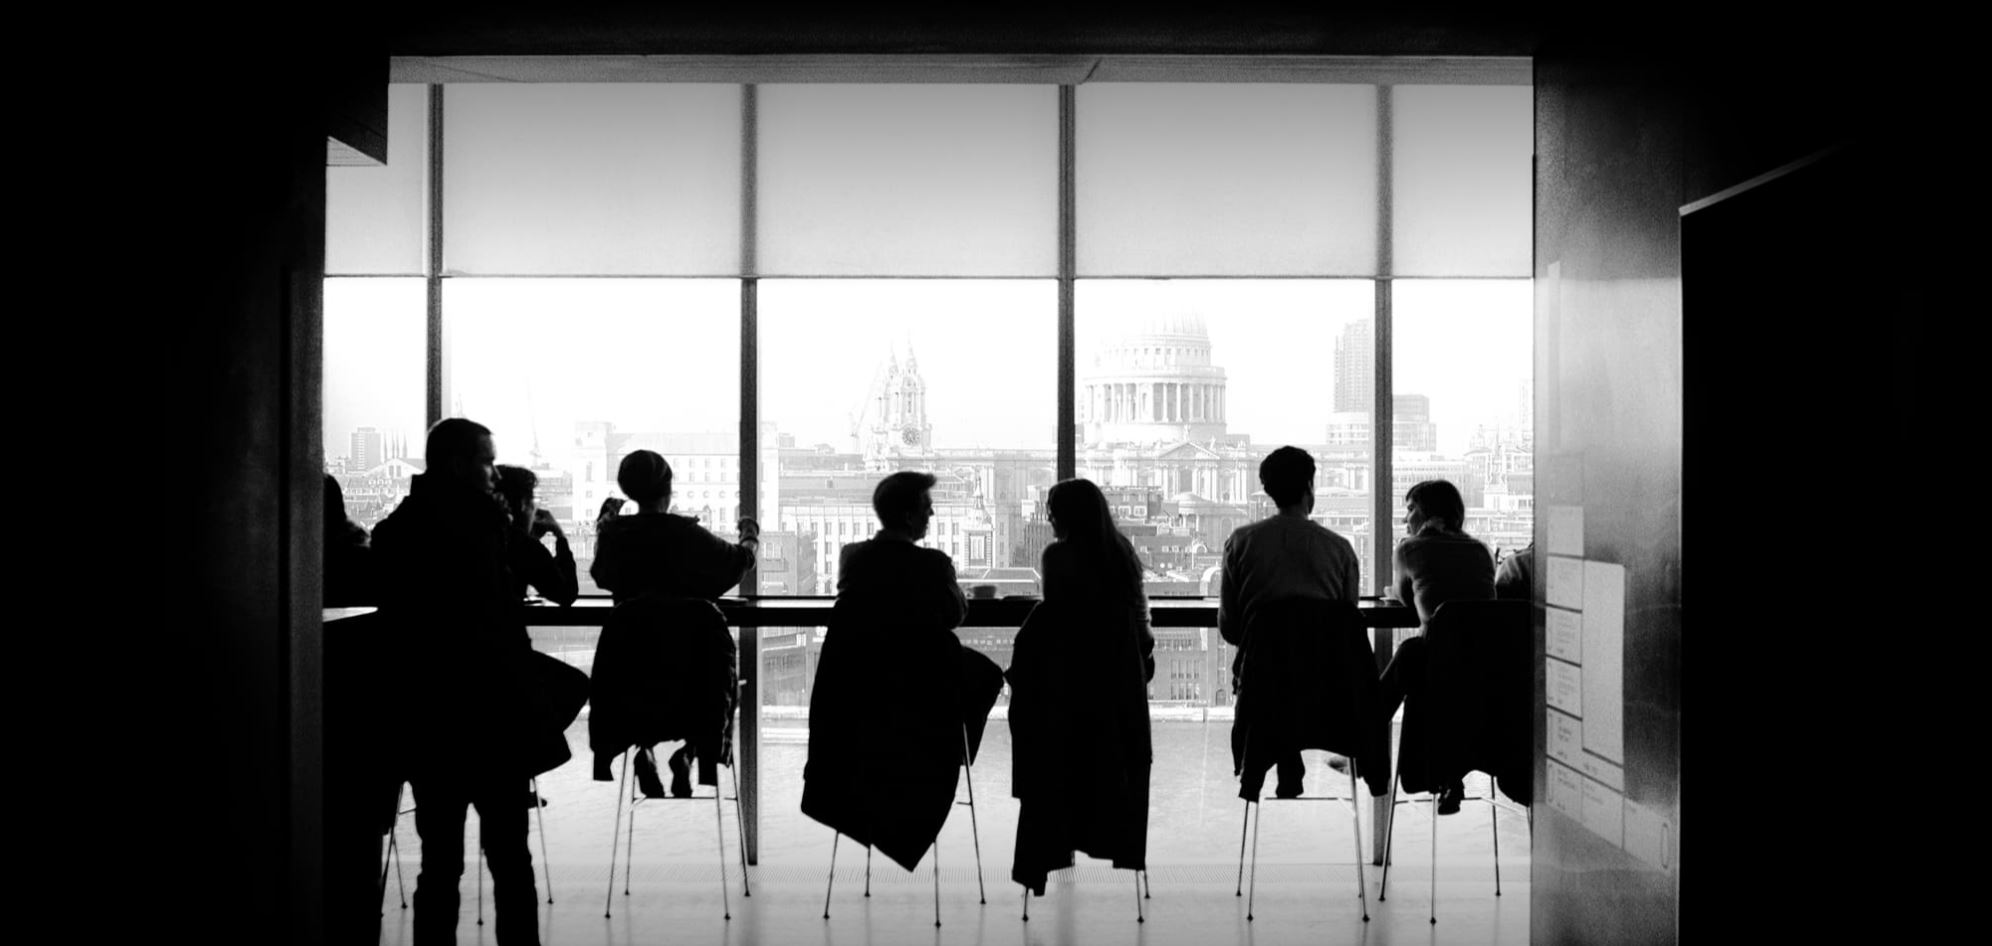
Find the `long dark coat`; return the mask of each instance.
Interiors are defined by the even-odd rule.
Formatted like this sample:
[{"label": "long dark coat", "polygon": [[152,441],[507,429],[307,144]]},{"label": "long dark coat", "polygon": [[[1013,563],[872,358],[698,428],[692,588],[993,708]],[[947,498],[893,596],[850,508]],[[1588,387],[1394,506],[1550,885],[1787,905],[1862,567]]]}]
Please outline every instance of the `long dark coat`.
[{"label": "long dark coat", "polygon": [[1363,626],[1352,603],[1289,597],[1270,602],[1255,610],[1245,635],[1232,738],[1235,769],[1241,777],[1241,798],[1258,800],[1266,772],[1281,758],[1300,749],[1324,749],[1352,758],[1374,796],[1388,793],[1390,765],[1389,720],[1379,710],[1376,666]]},{"label": "long dark coat", "polygon": [[630,747],[648,747],[664,741],[686,740],[699,763],[699,784],[717,784],[717,765],[730,765],[735,711],[738,700],[737,643],[722,613],[711,601],[649,593],[618,605],[605,623],[596,651],[591,682],[590,746],[594,753],[593,778],[612,781],[611,761]]},{"label": "long dark coat", "polygon": [[1012,793],[1021,803],[1011,878],[1042,896],[1048,872],[1073,866],[1075,852],[1112,861],[1115,868],[1144,870],[1152,747],[1146,689],[1153,641],[1134,609],[1118,603],[1063,603],[1047,601],[1036,607],[1015,636],[1013,662],[1007,674],[1012,690],[1009,718],[1013,745]]},{"label": "long dark coat", "polygon": [[872,847],[911,871],[932,845],[953,807],[965,751],[972,760],[990,711],[1002,686],[1002,672],[990,658],[962,646],[952,630],[927,617],[847,597],[839,599],[826,634],[811,695],[809,740],[801,804],[802,813],[859,843]]}]

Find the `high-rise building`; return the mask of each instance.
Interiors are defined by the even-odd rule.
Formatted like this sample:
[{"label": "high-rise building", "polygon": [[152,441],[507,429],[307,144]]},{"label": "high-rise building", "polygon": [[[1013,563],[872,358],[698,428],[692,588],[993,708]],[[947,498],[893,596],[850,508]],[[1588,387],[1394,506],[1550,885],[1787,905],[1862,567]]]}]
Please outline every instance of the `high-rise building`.
[{"label": "high-rise building", "polygon": [[1335,345],[1334,382],[1334,411],[1369,414],[1374,402],[1374,340],[1371,319],[1360,319],[1345,326]]},{"label": "high-rise building", "polygon": [[348,469],[357,472],[363,472],[378,466],[387,459],[383,449],[384,444],[381,432],[374,427],[361,427],[352,433],[350,439]]},{"label": "high-rise building", "polygon": [[1431,452],[1437,450],[1436,425],[1430,420],[1430,398],[1421,394],[1396,394],[1393,398],[1393,449],[1400,451]]}]

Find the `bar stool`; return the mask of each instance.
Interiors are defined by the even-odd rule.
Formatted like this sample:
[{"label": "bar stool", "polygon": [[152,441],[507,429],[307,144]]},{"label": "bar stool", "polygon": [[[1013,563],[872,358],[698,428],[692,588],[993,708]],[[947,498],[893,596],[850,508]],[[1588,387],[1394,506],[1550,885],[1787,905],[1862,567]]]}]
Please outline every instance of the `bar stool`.
[{"label": "bar stool", "polygon": [[[670,798],[653,798],[630,793],[631,749],[626,748],[623,754],[623,769],[616,805],[616,823],[612,833],[612,847],[609,868],[609,886],[605,894],[605,918],[610,917],[613,894],[613,878],[617,847],[617,835],[622,834],[622,816],[626,806],[629,813],[628,835],[623,850],[625,873],[625,896],[630,895],[630,881],[633,863],[633,846],[636,808],[644,802],[704,801],[702,797]],[[724,920],[731,920],[729,893],[726,876],[723,821],[723,793],[716,784],[713,794]],[[745,854],[746,850],[737,765],[735,759],[725,763],[731,775],[736,805],[736,825],[739,833],[740,855],[744,896],[751,897]],[[649,752],[653,750],[646,748],[638,751]]]},{"label": "bar stool", "polygon": [[[962,727],[963,765],[967,783],[968,801],[955,801],[956,805],[965,805],[970,808],[972,836],[975,851],[980,905],[986,905],[986,890],[980,856],[979,829],[976,816],[973,790],[970,742],[966,722]],[[832,857],[826,889],[823,918],[830,919],[829,909],[834,883],[837,848],[842,835],[839,831],[833,835]],[[933,852],[935,925],[938,929],[941,925],[939,890],[938,837],[934,841]],[[867,849],[865,897],[870,897],[872,851],[868,844]]]}]

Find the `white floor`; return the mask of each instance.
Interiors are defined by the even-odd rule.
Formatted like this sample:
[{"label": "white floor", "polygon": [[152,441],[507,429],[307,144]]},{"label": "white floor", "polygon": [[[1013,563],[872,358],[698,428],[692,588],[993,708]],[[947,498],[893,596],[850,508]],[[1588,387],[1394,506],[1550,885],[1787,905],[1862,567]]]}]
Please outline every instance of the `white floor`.
[{"label": "white floor", "polygon": [[[982,877],[989,903],[980,904],[972,838],[952,818],[943,836],[939,928],[935,926],[935,884],[930,859],[912,874],[875,859],[869,899],[865,897],[864,849],[841,844],[829,920],[823,917],[828,858],[812,865],[789,858],[749,869],[752,897],[743,897],[730,817],[725,906],[712,847],[675,854],[640,847],[626,895],[620,868],[611,888],[603,859],[588,864],[553,859],[553,904],[540,904],[542,939],[547,946],[583,944],[953,944],[1091,944],[1318,943],[1523,944],[1530,928],[1526,813],[1506,803],[1500,804],[1501,896],[1495,897],[1488,805],[1470,801],[1459,815],[1442,818],[1436,870],[1438,923],[1431,923],[1431,809],[1423,801],[1400,807],[1387,900],[1377,900],[1382,868],[1365,865],[1368,923],[1353,878],[1353,846],[1338,858],[1323,848],[1348,844],[1345,805],[1268,805],[1249,922],[1246,898],[1235,895],[1239,882],[1235,848],[1200,864],[1156,864],[1149,878],[1151,898],[1137,901],[1134,876],[1094,861],[1054,875],[1045,898],[1031,898],[1029,922],[1022,920],[1021,888],[1007,880],[1011,838],[983,836]],[[466,872],[459,943],[496,943],[489,917],[479,927],[475,878]],[[389,875],[383,943],[409,944],[412,911],[401,909],[397,881]],[[415,863],[404,862],[405,881],[413,888]]]}]

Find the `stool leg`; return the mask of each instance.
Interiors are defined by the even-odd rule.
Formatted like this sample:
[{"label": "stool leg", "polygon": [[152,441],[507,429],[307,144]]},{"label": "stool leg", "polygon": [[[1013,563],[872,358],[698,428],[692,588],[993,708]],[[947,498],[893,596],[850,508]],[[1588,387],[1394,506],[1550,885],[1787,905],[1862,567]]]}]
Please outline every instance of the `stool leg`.
[{"label": "stool leg", "polygon": [[1432,823],[1431,854],[1431,885],[1430,924],[1436,924],[1436,852],[1437,848],[1436,839],[1438,820],[1438,814],[1436,810],[1438,796],[1439,792],[1435,789],[1431,797]]},{"label": "stool leg", "polygon": [[1253,904],[1255,899],[1256,885],[1256,859],[1258,840],[1263,818],[1262,805],[1253,821],[1252,842],[1252,865],[1250,891],[1248,895],[1248,908],[1247,919],[1249,923],[1253,920]]},{"label": "stool leg", "polygon": [[1493,837],[1494,869],[1495,879],[1495,894],[1498,898],[1501,894],[1499,857],[1498,834],[1498,809],[1492,797],[1492,791],[1490,782],[1489,802],[1490,806],[1490,826]]},{"label": "stool leg", "polygon": [[1244,879],[1246,859],[1246,835],[1250,823],[1251,801],[1245,801],[1244,818],[1241,822],[1241,833],[1237,887],[1235,891],[1235,896],[1244,896]]},{"label": "stool leg", "polygon": [[823,916],[825,920],[830,919],[829,908],[831,894],[834,884],[834,874],[837,848],[841,838],[841,833],[833,835],[832,858],[829,871],[829,875],[826,885],[826,893]]},{"label": "stool leg", "polygon": [[[723,821],[723,794],[715,784],[715,834],[719,860],[719,870],[722,888],[723,919],[730,920],[730,903],[726,876]],[[743,860],[745,852],[743,848],[742,854]]]},{"label": "stool leg", "polygon": [[937,838],[933,848],[934,903],[935,909],[935,928],[940,928],[942,924],[940,915],[939,896],[938,840]]},{"label": "stool leg", "polygon": [[1141,882],[1141,871],[1136,871],[1134,877],[1136,889],[1137,917],[1137,923],[1145,923],[1145,918],[1142,907]]},{"label": "stool leg", "polygon": [[483,896],[483,850],[481,842],[478,846],[477,869],[477,887],[478,915],[476,923],[479,927],[484,925]]},{"label": "stool leg", "polygon": [[1144,899],[1148,899],[1152,898],[1152,883],[1150,876],[1146,870],[1141,870],[1139,874],[1143,884],[1144,890]]},{"label": "stool leg", "polygon": [[1383,869],[1379,890],[1379,902],[1387,900],[1387,882],[1391,865],[1393,846],[1394,819],[1396,810],[1399,779],[1399,775],[1393,775],[1391,783],[1383,855],[1382,853]]},{"label": "stool leg", "polygon": [[977,869],[979,904],[986,905],[986,889],[984,885],[979,846],[979,833],[973,789],[972,772],[972,764],[969,759],[969,745],[967,729],[964,723],[963,730],[964,752],[964,765],[971,812],[971,823]]},{"label": "stool leg", "polygon": [[863,896],[870,899],[871,873],[871,868],[873,848],[868,845],[866,855],[865,886]]},{"label": "stool leg", "polygon": [[621,833],[621,821],[623,810],[623,803],[629,778],[630,757],[627,747],[622,760],[622,777],[616,797],[615,806],[616,821],[611,833],[612,845],[611,860],[608,871],[608,887],[605,891],[605,918],[610,918],[613,889],[614,864],[616,857],[617,844]]},{"label": "stool leg", "polygon": [[630,896],[630,884],[633,867],[633,840],[635,816],[639,806],[640,799],[632,795],[629,800],[629,815],[627,831],[624,846],[625,878],[625,895]]},{"label": "stool leg", "polygon": [[547,903],[552,904],[554,900],[550,872],[550,862],[547,855],[546,838],[543,819],[543,808],[540,797],[537,792],[537,780],[535,776],[530,783],[530,787],[535,803],[535,817],[538,822],[542,854],[542,865],[547,891]]},{"label": "stool leg", "polygon": [[1361,803],[1353,764],[1350,768],[1352,831],[1355,841],[1356,852],[1355,871],[1357,875],[1359,896],[1362,907],[1362,918],[1365,923],[1370,920],[1367,912],[1366,883],[1362,870],[1364,863],[1362,849],[1359,811]]},{"label": "stool leg", "polygon": [[1028,909],[1030,900],[1031,891],[1029,887],[1025,887],[1023,894],[1023,914],[1022,919],[1024,923],[1029,921]]},{"label": "stool leg", "polygon": [[743,879],[743,897],[751,897],[751,888],[747,868],[747,851],[745,842],[743,804],[739,788],[738,767],[737,763],[728,767],[735,791],[736,811],[736,824],[740,845],[740,863]]}]

